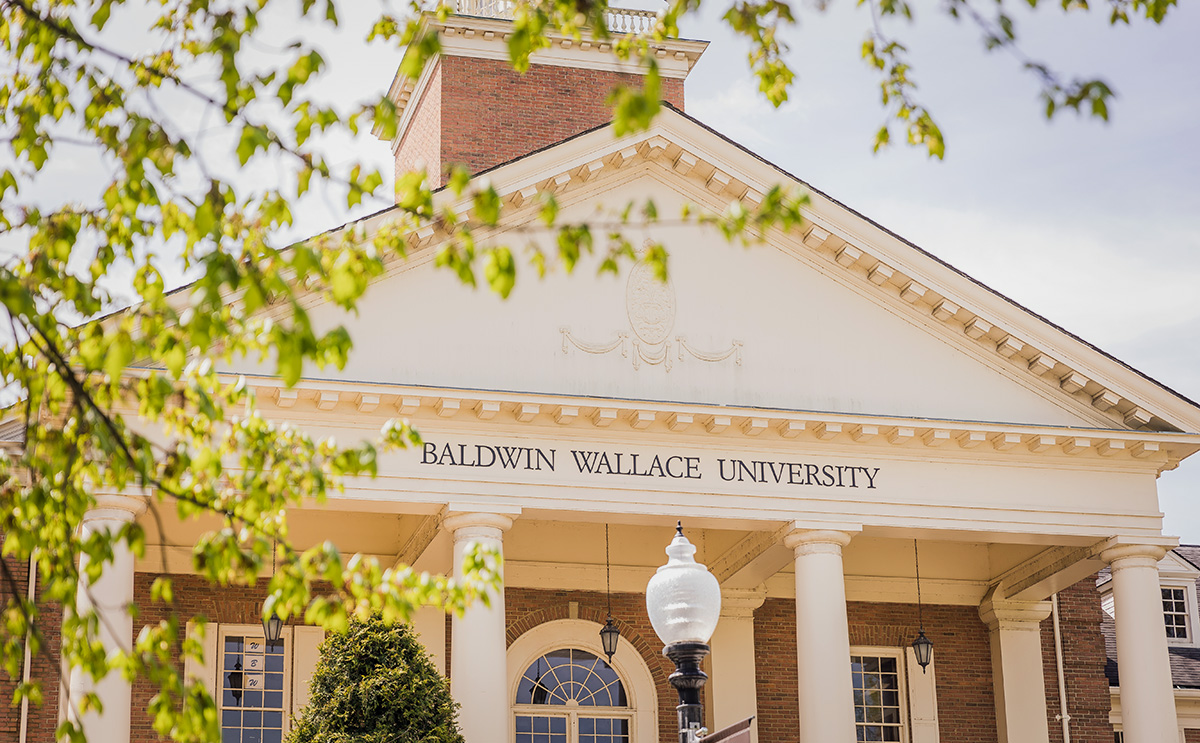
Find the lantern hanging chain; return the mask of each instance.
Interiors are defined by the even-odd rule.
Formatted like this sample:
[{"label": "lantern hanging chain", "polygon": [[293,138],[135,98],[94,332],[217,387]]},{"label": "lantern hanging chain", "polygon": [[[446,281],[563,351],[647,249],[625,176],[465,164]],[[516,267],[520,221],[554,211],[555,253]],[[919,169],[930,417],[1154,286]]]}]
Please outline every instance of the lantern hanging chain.
[{"label": "lantern hanging chain", "polygon": [[919,555],[917,541],[918,540],[914,539],[914,560],[916,576],[916,582],[918,605],[918,619],[920,632],[923,633],[923,615],[920,584],[919,565]]},{"label": "lantern hanging chain", "polygon": [[605,531],[606,567],[606,595],[608,619],[611,621],[611,568],[609,546],[609,525],[605,524]]}]

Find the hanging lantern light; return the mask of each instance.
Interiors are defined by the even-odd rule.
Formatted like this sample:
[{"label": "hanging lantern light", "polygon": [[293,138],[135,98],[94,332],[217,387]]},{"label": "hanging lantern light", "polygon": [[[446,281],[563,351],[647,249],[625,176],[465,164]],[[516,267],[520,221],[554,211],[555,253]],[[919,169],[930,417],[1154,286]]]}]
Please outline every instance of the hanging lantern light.
[{"label": "hanging lantern light", "polygon": [[273,611],[268,618],[263,620],[263,625],[266,642],[272,644],[278,642],[282,636],[283,622]]},{"label": "hanging lantern light", "polygon": [[917,638],[911,643],[918,663],[924,673],[927,666],[931,663],[933,643],[925,635],[924,631],[920,630]]},{"label": "hanging lantern light", "polygon": [[606,523],[605,530],[606,564],[606,583],[607,617],[604,627],[599,632],[603,650],[610,664],[619,644],[620,632],[613,619],[611,609],[611,569],[609,545],[609,528]]},{"label": "hanging lantern light", "polygon": [[611,616],[609,616],[604,626],[600,631],[601,641],[604,653],[607,657],[610,664],[617,649],[620,633]]},{"label": "hanging lantern light", "polygon": [[916,539],[914,539],[914,558],[916,581],[918,608],[919,636],[911,643],[916,659],[924,674],[932,660],[933,644],[925,635],[923,627],[923,613],[920,587],[919,564],[919,556]]}]

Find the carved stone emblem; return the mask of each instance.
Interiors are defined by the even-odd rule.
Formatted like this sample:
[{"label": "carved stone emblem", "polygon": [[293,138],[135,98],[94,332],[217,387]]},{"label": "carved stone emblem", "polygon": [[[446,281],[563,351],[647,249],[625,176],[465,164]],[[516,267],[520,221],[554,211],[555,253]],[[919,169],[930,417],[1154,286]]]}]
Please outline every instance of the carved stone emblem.
[{"label": "carved stone emblem", "polygon": [[658,345],[667,341],[674,326],[676,307],[674,288],[670,281],[662,282],[655,277],[651,268],[643,263],[638,263],[630,273],[626,290],[626,303],[628,317],[632,331],[642,342],[652,345]]},{"label": "carved stone emblem", "polygon": [[692,348],[681,334],[671,338],[676,322],[676,298],[673,283],[659,281],[651,268],[640,262],[631,271],[626,286],[626,308],[629,327],[628,331],[617,331],[615,339],[604,343],[590,343],[574,337],[569,327],[560,328],[563,354],[569,353],[571,347],[593,355],[603,355],[619,349],[623,357],[631,358],[634,368],[640,368],[642,364],[663,366],[669,372],[675,360],[682,361],[687,357],[713,364],[733,357],[735,365],[741,365],[742,342],[733,340],[728,348],[718,352],[708,352]]}]

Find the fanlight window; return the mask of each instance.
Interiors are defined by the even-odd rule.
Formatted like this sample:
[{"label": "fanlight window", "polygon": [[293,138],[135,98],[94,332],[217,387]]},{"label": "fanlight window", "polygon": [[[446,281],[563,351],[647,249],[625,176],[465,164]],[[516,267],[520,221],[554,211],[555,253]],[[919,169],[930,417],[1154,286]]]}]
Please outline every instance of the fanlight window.
[{"label": "fanlight window", "polygon": [[614,669],[596,655],[579,649],[561,649],[543,655],[527,668],[519,683],[514,702],[516,743],[630,743],[632,711],[629,707],[624,685]]},{"label": "fanlight window", "polygon": [[602,659],[585,651],[576,649],[564,649],[552,652],[540,658],[526,670],[517,693],[516,704],[535,704],[622,707],[627,705],[624,688],[615,671]]}]

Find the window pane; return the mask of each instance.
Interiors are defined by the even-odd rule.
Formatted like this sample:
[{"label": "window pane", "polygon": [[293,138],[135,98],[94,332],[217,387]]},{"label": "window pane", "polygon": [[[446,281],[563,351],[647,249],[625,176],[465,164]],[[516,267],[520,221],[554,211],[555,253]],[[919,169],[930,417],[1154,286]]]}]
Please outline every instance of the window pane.
[{"label": "window pane", "polygon": [[223,743],[282,743],[285,642],[268,644],[260,637],[227,636],[222,646],[220,715]]},{"label": "window pane", "polygon": [[860,741],[900,741],[903,722],[900,706],[899,689],[899,660],[893,656],[852,656],[852,675],[856,728],[856,739]]},{"label": "window pane", "polygon": [[630,743],[630,721],[626,718],[581,718],[579,720],[579,743]]},{"label": "window pane", "polygon": [[1161,588],[1164,622],[1167,637],[1175,639],[1188,639],[1187,614],[1184,588]]},{"label": "window pane", "polygon": [[586,651],[575,649],[555,650],[539,658],[525,671],[519,684],[514,702],[519,705],[530,704],[565,705],[574,700],[579,706],[594,707],[627,707],[627,699],[623,685],[615,671],[601,658]]},{"label": "window pane", "polygon": [[567,743],[567,737],[566,733],[567,719],[562,717],[532,716],[518,715],[516,719],[516,743]]}]

